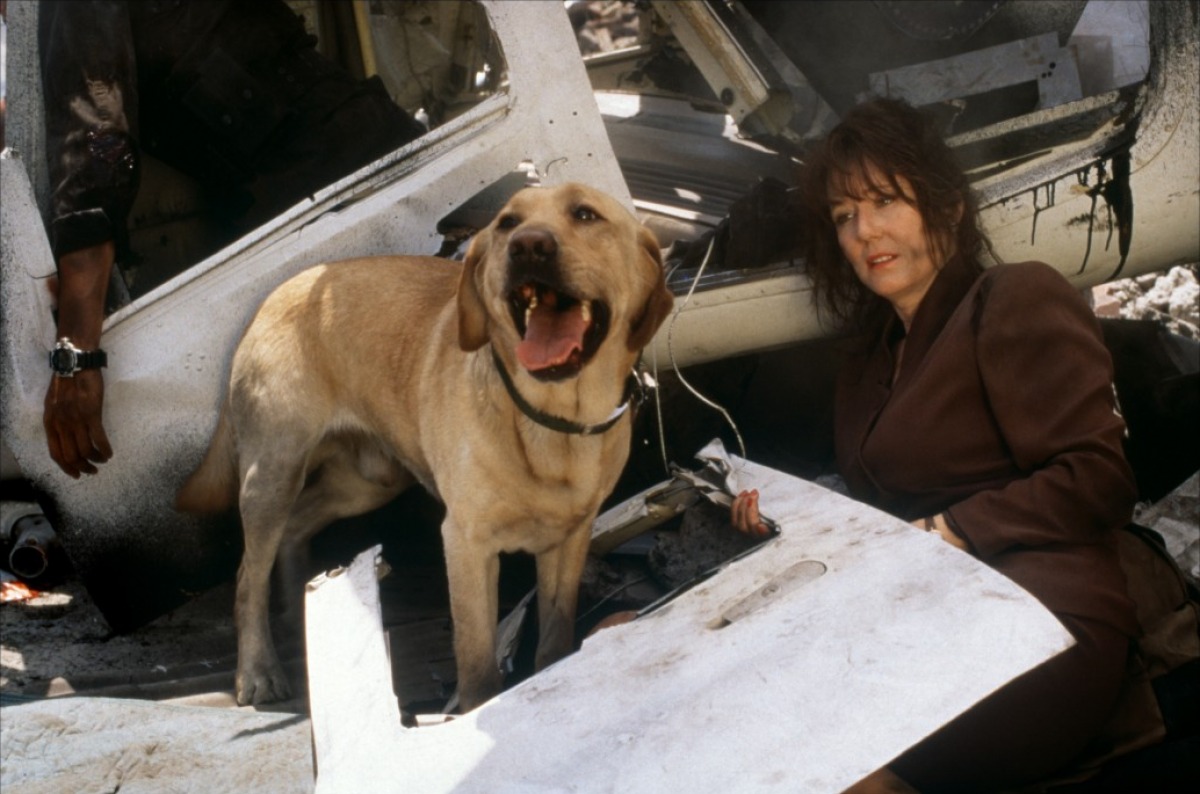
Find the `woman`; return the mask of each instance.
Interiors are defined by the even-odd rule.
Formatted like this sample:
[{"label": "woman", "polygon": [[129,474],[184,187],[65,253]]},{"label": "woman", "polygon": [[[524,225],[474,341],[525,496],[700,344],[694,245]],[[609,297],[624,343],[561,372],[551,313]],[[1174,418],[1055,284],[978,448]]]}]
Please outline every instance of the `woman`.
[{"label": "woman", "polygon": [[[1130,643],[1138,628],[1116,552],[1116,530],[1129,521],[1136,496],[1134,481],[1121,449],[1125,426],[1114,404],[1111,362],[1092,312],[1067,280],[1044,263],[1025,263],[983,268],[980,258],[986,245],[968,183],[948,147],[919,112],[896,100],[874,100],[851,111],[808,161],[804,187],[809,266],[819,304],[864,341],[839,375],[835,414],[835,451],[839,469],[853,496],[931,531],[1013,579],[1052,611],[1078,640],[1073,649],[1020,677],[862,783],[855,790],[985,791],[1032,781],[1063,767],[1096,735],[1116,700]],[[743,532],[762,534],[755,491],[735,499],[732,523]]]}]

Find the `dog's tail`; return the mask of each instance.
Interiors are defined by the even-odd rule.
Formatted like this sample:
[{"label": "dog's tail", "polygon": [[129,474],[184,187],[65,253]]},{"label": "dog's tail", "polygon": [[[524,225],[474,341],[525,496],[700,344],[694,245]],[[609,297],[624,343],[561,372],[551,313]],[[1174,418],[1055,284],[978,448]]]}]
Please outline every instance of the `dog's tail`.
[{"label": "dog's tail", "polygon": [[200,464],[176,494],[175,507],[179,511],[193,513],[216,513],[226,511],[234,506],[238,491],[237,464],[234,437],[226,407],[222,408],[215,431],[208,450]]}]

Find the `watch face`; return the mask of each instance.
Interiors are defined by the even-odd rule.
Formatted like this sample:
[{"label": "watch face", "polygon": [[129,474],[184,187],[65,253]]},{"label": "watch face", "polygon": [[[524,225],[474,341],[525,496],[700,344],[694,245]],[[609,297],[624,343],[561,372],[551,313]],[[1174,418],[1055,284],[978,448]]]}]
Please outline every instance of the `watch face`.
[{"label": "watch face", "polygon": [[76,369],[77,358],[75,351],[69,348],[59,347],[51,352],[50,359],[51,367],[54,372],[61,375],[69,375],[74,373]]}]

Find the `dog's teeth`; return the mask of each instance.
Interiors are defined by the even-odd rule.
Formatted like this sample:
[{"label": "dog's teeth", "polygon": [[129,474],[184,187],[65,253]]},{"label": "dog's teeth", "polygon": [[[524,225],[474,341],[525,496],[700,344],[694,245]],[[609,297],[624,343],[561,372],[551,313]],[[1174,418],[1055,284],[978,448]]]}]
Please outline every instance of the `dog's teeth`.
[{"label": "dog's teeth", "polygon": [[591,318],[591,301],[586,300],[581,303],[581,314],[584,321],[590,324]]},{"label": "dog's teeth", "polygon": [[524,320],[526,327],[528,327],[532,313],[539,303],[535,292],[530,298],[524,314]]}]

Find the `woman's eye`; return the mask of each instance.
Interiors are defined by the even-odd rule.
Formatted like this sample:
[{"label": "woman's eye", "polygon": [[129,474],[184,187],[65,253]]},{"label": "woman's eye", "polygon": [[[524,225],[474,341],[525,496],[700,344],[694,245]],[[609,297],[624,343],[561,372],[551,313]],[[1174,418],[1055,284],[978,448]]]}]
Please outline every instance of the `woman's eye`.
[{"label": "woman's eye", "polygon": [[833,222],[835,226],[840,226],[849,221],[853,217],[853,213],[849,212],[842,212],[833,214]]},{"label": "woman's eye", "polygon": [[875,200],[878,206],[886,206],[892,204],[894,201],[894,197],[888,196],[881,196]]},{"label": "woman's eye", "polygon": [[572,214],[575,219],[581,221],[588,222],[597,220],[599,217],[596,212],[589,207],[585,206],[580,206],[575,208]]}]

